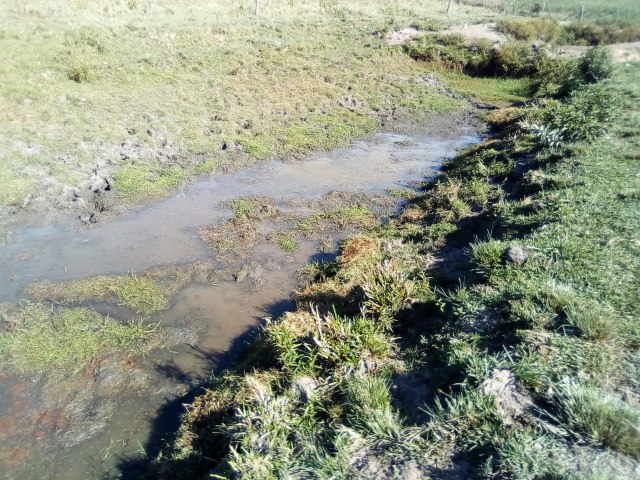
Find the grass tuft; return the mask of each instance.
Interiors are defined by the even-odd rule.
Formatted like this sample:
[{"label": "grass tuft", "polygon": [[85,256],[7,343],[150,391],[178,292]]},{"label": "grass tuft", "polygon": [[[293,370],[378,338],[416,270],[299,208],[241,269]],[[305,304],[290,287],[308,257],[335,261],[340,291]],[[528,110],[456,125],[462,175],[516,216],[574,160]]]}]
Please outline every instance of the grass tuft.
[{"label": "grass tuft", "polygon": [[151,278],[144,276],[99,276],[77,281],[57,283],[49,282],[43,282],[32,284],[25,288],[25,292],[37,301],[49,300],[65,304],[83,303],[92,300],[118,301],[120,305],[141,313],[154,313],[168,308],[169,304],[168,300]]},{"label": "grass tuft", "polygon": [[0,334],[0,352],[4,361],[9,363],[22,373],[35,372],[76,373],[81,371],[101,356],[113,353],[120,353],[126,355],[140,355],[159,345],[159,334],[157,325],[136,321],[120,323],[86,308],[64,308],[54,311],[41,304],[28,304],[12,322],[10,330]]},{"label": "grass tuft", "polygon": [[640,411],[622,402],[614,396],[605,394],[591,388],[569,382],[564,382],[556,387],[553,401],[570,431],[584,436],[595,443],[629,455],[635,458],[640,458]]}]

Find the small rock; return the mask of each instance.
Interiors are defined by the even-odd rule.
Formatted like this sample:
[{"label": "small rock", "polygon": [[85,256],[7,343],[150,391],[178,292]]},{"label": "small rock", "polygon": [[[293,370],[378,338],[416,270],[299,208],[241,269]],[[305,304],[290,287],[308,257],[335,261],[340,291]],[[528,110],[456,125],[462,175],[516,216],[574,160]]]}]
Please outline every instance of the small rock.
[{"label": "small rock", "polygon": [[522,247],[518,246],[512,246],[505,249],[504,254],[504,259],[509,262],[519,265],[521,265],[525,263],[528,257],[526,250]]},{"label": "small rock", "polygon": [[234,276],[236,283],[240,283],[245,280],[249,273],[249,269],[247,266],[243,266]]},{"label": "small rock", "polygon": [[294,396],[306,402],[312,399],[316,392],[318,387],[317,382],[312,378],[307,376],[303,376],[296,379],[293,383],[291,387]]},{"label": "small rock", "polygon": [[93,202],[95,211],[99,213],[106,211],[110,209],[110,197],[102,190],[95,190],[93,196],[94,194]]},{"label": "small rock", "polygon": [[259,211],[261,219],[262,218],[268,218],[277,217],[279,214],[279,209],[272,205],[262,205]]}]

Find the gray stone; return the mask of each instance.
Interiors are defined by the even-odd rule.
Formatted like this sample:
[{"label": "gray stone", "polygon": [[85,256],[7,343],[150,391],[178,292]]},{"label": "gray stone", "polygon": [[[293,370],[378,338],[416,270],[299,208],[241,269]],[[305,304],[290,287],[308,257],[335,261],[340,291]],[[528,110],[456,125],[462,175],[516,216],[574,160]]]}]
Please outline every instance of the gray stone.
[{"label": "gray stone", "polygon": [[504,259],[509,262],[519,265],[524,264],[527,260],[528,256],[526,251],[523,247],[517,246],[509,246],[504,252]]},{"label": "gray stone", "polygon": [[293,394],[297,397],[306,402],[310,400],[315,394],[318,386],[316,381],[312,378],[307,376],[303,376],[295,380],[292,385]]},{"label": "gray stone", "polygon": [[250,271],[248,267],[247,266],[243,266],[234,276],[236,283],[240,283],[244,281],[247,277]]}]

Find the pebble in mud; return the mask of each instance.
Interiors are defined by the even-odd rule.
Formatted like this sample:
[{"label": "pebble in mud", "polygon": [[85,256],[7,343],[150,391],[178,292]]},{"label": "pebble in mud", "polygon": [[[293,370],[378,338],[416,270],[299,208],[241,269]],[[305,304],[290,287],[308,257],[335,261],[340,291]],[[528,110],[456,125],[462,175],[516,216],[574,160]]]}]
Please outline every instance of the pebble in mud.
[{"label": "pebble in mud", "polygon": [[243,266],[234,276],[235,281],[236,283],[240,283],[244,281],[247,277],[249,273],[249,267],[247,266]]}]

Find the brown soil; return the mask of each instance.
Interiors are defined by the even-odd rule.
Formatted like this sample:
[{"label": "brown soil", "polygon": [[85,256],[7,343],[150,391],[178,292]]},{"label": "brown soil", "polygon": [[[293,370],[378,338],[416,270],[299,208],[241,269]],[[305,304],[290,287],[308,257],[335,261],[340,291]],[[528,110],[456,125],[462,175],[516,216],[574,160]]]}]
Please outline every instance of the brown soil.
[{"label": "brown soil", "polygon": [[408,27],[397,31],[393,31],[388,33],[386,37],[386,43],[389,45],[399,45],[403,44],[408,40],[420,37],[428,33],[412,27]]},{"label": "brown soil", "polygon": [[451,27],[441,32],[444,34],[459,34],[463,36],[465,43],[473,43],[482,40],[487,40],[495,44],[499,44],[504,43],[507,39],[506,35],[501,33],[496,30],[496,24],[492,23],[487,24],[476,24],[472,25],[464,24]]}]

